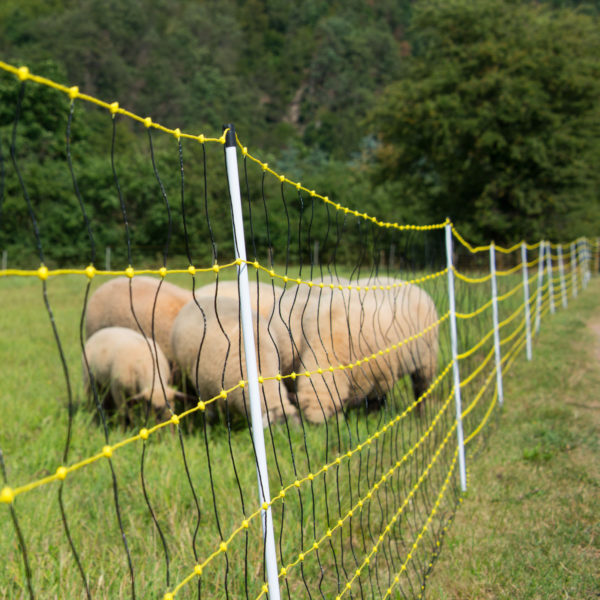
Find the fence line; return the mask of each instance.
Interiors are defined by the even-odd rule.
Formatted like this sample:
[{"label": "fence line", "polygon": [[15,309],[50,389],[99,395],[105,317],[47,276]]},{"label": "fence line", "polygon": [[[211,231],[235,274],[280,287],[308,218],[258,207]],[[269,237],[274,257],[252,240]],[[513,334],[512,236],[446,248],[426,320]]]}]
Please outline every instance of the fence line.
[{"label": "fence line", "polygon": [[[191,237],[185,215],[183,139],[224,148],[233,218],[228,234],[234,236],[235,260],[218,264],[216,248],[223,241],[210,226],[229,215],[213,212],[205,193],[205,212],[212,253],[182,269],[163,267],[118,269],[70,268],[0,269],[0,282],[7,304],[22,316],[0,323],[1,335],[14,339],[17,357],[23,340],[33,336],[35,311],[28,296],[40,280],[59,355],[64,346],[65,384],[53,381],[53,371],[44,369],[51,353],[39,340],[26,384],[0,394],[8,418],[0,428],[1,460],[4,482],[0,497],[7,510],[0,518],[0,552],[5,556],[6,586],[11,594],[113,597],[127,592],[133,597],[215,597],[277,598],[358,596],[362,598],[421,597],[445,534],[468,483],[467,463],[484,440],[503,400],[503,379],[524,350],[530,361],[543,318],[587,286],[594,258],[600,262],[600,243],[581,238],[567,244],[521,241],[511,247],[471,245],[450,221],[424,226],[390,223],[340,204],[279,174],[247,151],[229,125],[221,137],[210,138],[167,128],[108,103],[0,62],[0,69],[16,74],[23,87],[28,80],[108,110],[112,119],[119,114],[178,140],[183,228],[187,249]],[[124,282],[125,314],[132,330],[140,332],[151,358],[152,392],[159,391],[168,415],[151,419],[151,399],[144,404],[144,414],[123,425],[110,415],[86,353],[95,294],[110,282]],[[161,301],[178,286],[187,299],[175,318],[190,317],[183,325],[190,339],[200,330],[187,371],[179,358],[167,364],[181,367],[179,382],[163,376],[158,359]],[[65,424],[52,402],[81,365],[81,352],[96,408],[68,406],[66,451],[56,452],[49,438]],[[287,248],[298,245],[299,264],[274,265],[268,215],[278,210],[287,214]],[[147,323],[135,289],[144,282],[154,282]],[[64,540],[77,569],[74,576],[46,566],[62,563]],[[50,495],[58,490],[63,533],[52,528]],[[37,414],[42,415],[43,460],[35,453]],[[29,382],[47,377],[43,395],[30,394]],[[166,396],[172,384],[189,404],[177,404]],[[118,534],[112,536],[106,506],[118,517]],[[497,270],[497,252],[507,255],[513,266]],[[123,196],[116,180],[130,249],[131,241]],[[476,255],[489,252],[489,269],[483,269]],[[563,252],[568,248],[570,280],[566,277]],[[560,285],[562,303],[555,303],[554,284]],[[105,550],[122,545],[120,559]],[[280,423],[270,419],[277,409],[284,413]],[[241,188],[237,149],[243,158]],[[115,581],[104,582],[104,572],[115,574]],[[107,477],[96,463],[108,463]],[[390,250],[387,267],[380,256]],[[34,404],[36,417],[24,411]],[[124,402],[129,419],[130,395]],[[246,476],[255,466],[257,479]],[[528,262],[528,250],[538,254]]]}]

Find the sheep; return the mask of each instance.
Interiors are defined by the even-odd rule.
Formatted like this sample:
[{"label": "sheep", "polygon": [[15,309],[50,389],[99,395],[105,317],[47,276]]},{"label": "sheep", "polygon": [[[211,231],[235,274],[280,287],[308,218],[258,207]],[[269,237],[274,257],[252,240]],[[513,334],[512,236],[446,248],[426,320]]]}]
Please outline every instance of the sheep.
[{"label": "sheep", "polygon": [[[286,375],[292,373],[293,356],[289,330],[279,312],[279,304],[283,289],[268,283],[249,281],[251,307],[258,318],[267,328],[269,337],[275,344],[274,349],[278,355],[279,363],[279,372]],[[228,281],[220,281],[206,285],[195,291],[197,296],[215,296],[219,299],[224,298],[235,299],[239,304],[239,291],[237,279]]]},{"label": "sheep", "polygon": [[[205,401],[216,397],[224,390],[231,389],[247,378],[242,335],[239,319],[239,304],[237,300],[223,296],[208,295],[196,297],[182,308],[174,322],[171,337],[171,344],[177,364],[191,379],[201,400]],[[264,381],[261,385],[263,399],[267,412],[263,412],[263,425],[285,419],[296,419],[297,411],[290,402],[283,381],[274,378]],[[258,371],[266,377],[275,377],[278,372],[277,348],[269,335],[266,324],[253,313],[255,343],[257,341]],[[244,391],[240,388],[228,393],[227,404],[241,415],[248,414],[244,401]]]},{"label": "sheep", "polygon": [[109,389],[112,401],[107,406],[126,413],[129,421],[128,405],[131,401],[146,400],[156,412],[159,418],[167,418],[175,398],[182,397],[181,393],[166,385],[170,378],[170,369],[166,358],[160,347],[153,344],[140,333],[124,327],[107,327],[94,332],[85,343],[82,359],[84,388],[88,396],[91,391],[90,372],[99,389]]},{"label": "sheep", "polygon": [[[398,379],[407,374],[411,377],[415,398],[421,397],[437,372],[438,330],[432,326],[437,320],[437,313],[433,301],[427,293],[415,285],[407,284],[389,290],[371,290],[367,291],[347,290],[324,297],[310,297],[303,308],[303,317],[300,324],[296,323],[293,333],[299,349],[299,368],[304,371],[324,371],[311,376],[298,378],[297,401],[302,414],[308,421],[319,423],[345,407],[358,402],[363,398],[378,398],[387,393]],[[424,334],[394,350],[390,347],[428,328],[432,327]],[[357,285],[371,285],[365,280],[358,280]],[[345,367],[328,370],[329,365]]]},{"label": "sheep", "polygon": [[93,294],[88,303],[86,314],[86,338],[90,337],[93,333],[103,328],[114,326],[126,327],[140,332],[140,326],[145,337],[155,339],[169,361],[174,361],[170,343],[172,324],[180,309],[192,299],[192,293],[166,281],[146,276],[136,276],[130,279],[126,277],[115,278],[101,285]]}]

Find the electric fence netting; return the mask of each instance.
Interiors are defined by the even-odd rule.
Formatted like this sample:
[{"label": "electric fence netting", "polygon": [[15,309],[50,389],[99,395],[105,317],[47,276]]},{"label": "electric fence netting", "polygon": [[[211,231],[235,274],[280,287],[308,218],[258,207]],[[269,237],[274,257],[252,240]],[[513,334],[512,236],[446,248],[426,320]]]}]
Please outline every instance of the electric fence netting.
[{"label": "electric fence netting", "polygon": [[[532,356],[532,341],[546,314],[566,306],[598,268],[599,245],[582,238],[570,244],[521,243],[511,248],[470,246],[449,221],[427,226],[402,225],[346,207],[342,198],[324,196],[260,160],[239,141],[231,124],[216,136],[191,135],[169,128],[1,62],[5,82],[14,82],[13,105],[2,107],[0,129],[0,242],[18,241],[19,255],[0,270],[1,468],[0,579],[8,597],[129,598],[421,598],[466,484],[468,462],[484,442],[503,401],[502,379],[515,361]],[[56,140],[36,136],[40,89],[57,112],[52,119]],[[45,203],[45,182],[59,182],[65,201]],[[61,157],[61,172],[45,156]],[[85,143],[89,134],[98,142],[91,150]],[[77,252],[68,256],[65,234]]]}]

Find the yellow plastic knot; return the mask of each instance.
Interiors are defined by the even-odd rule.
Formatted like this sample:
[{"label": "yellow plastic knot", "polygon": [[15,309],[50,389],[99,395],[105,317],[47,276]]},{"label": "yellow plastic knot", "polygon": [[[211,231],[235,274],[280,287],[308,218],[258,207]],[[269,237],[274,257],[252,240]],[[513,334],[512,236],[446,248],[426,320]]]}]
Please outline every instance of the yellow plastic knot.
[{"label": "yellow plastic knot", "polygon": [[261,384],[264,383],[264,378],[261,374],[258,378],[258,382]]},{"label": "yellow plastic knot", "polygon": [[257,269],[261,266],[260,265],[258,261],[254,261],[252,264],[252,266],[256,269]]},{"label": "yellow plastic knot", "polygon": [[244,529],[248,529],[249,525],[249,521],[245,519],[245,520],[242,521],[242,526]]},{"label": "yellow plastic knot", "polygon": [[219,547],[222,553],[227,551],[227,543],[223,541],[224,542],[221,542]]},{"label": "yellow plastic knot", "polygon": [[174,600],[174,596],[172,593],[168,592],[164,594],[163,599],[164,600]]},{"label": "yellow plastic knot", "polygon": [[198,135],[198,138],[197,138],[200,143],[203,144],[205,143],[205,138],[204,134],[202,134]]},{"label": "yellow plastic knot", "polygon": [[203,571],[203,569],[201,565],[196,565],[194,568],[194,573],[199,576],[201,576]]},{"label": "yellow plastic knot", "polygon": [[310,195],[312,197],[316,196],[316,194],[315,190],[311,190]]},{"label": "yellow plastic knot", "polygon": [[109,458],[112,456],[113,451],[110,445],[105,445],[102,450],[102,453],[104,457]]},{"label": "yellow plastic knot", "polygon": [[277,381],[281,381],[282,380],[282,376],[279,372],[275,377]]},{"label": "yellow plastic knot", "polygon": [[195,275],[196,273],[196,269],[193,265],[189,265],[187,270],[191,275]]},{"label": "yellow plastic knot", "polygon": [[272,278],[275,277],[275,273],[274,270],[270,270],[269,273],[269,274]]},{"label": "yellow plastic knot", "polygon": [[269,503],[265,502],[262,503],[261,507],[263,511],[267,511],[269,507]]},{"label": "yellow plastic knot", "polygon": [[242,150],[242,152],[243,156],[247,156],[248,155],[248,151],[247,147],[243,147]]},{"label": "yellow plastic knot", "polygon": [[178,425],[180,420],[178,416],[179,415],[173,414],[170,420],[174,425]]},{"label": "yellow plastic knot", "polygon": [[278,177],[280,178],[279,179],[281,183],[285,182],[285,177],[286,176],[282,175]]},{"label": "yellow plastic knot", "polygon": [[262,167],[265,172],[268,168],[268,163],[263,163],[262,166]]},{"label": "yellow plastic knot", "polygon": [[175,139],[179,140],[181,136],[181,132],[179,128],[177,128],[173,131],[173,135],[177,138]]},{"label": "yellow plastic knot", "polygon": [[220,266],[216,263],[214,263],[212,269],[215,273],[218,273],[220,270]]},{"label": "yellow plastic knot", "polygon": [[310,481],[313,481],[314,479],[314,474],[310,473],[307,477]]},{"label": "yellow plastic knot", "polygon": [[343,520],[341,519],[339,519],[337,525],[338,523],[338,526],[342,527],[343,525]]},{"label": "yellow plastic knot", "polygon": [[109,108],[111,113],[112,114],[114,115],[119,109],[119,104],[118,102],[114,102],[112,103],[111,103]]},{"label": "yellow plastic knot", "polygon": [[139,433],[141,439],[145,440],[148,439],[149,435],[149,433],[148,429],[144,428],[142,428]]},{"label": "yellow plastic knot", "polygon": [[242,259],[241,258],[238,258],[235,260],[235,264],[239,266],[243,263]]},{"label": "yellow plastic knot", "polygon": [[298,557],[301,562],[305,559],[305,555],[304,553],[300,553]]},{"label": "yellow plastic knot", "polygon": [[219,395],[219,397],[223,398],[223,399],[227,398],[227,392],[224,390],[222,390]]},{"label": "yellow plastic knot", "polygon": [[133,267],[129,266],[125,269],[125,275],[129,278],[133,278],[134,274],[134,270]]},{"label": "yellow plastic knot", "polygon": [[15,496],[13,491],[11,487],[5,486],[0,492],[0,502],[3,503],[9,504],[13,502]]},{"label": "yellow plastic knot", "polygon": [[144,124],[146,128],[150,128],[152,124],[152,120],[149,116],[144,119]]},{"label": "yellow plastic knot", "polygon": [[86,267],[85,272],[86,275],[90,280],[91,278],[92,280],[96,273],[96,270],[94,266],[92,265],[90,265]]},{"label": "yellow plastic knot", "polygon": [[240,388],[245,388],[246,384],[246,381],[244,380],[240,380],[238,384]]},{"label": "yellow plastic knot", "polygon": [[29,78],[29,71],[28,67],[24,66],[23,66],[18,69],[17,74],[18,78],[22,81],[23,81]]},{"label": "yellow plastic knot", "polygon": [[72,100],[77,98],[79,94],[79,90],[78,86],[72,86],[69,90],[69,96]]},{"label": "yellow plastic knot", "polygon": [[42,280],[46,280],[48,277],[48,269],[45,265],[41,265],[38,270],[37,273],[38,277]]},{"label": "yellow plastic knot", "polygon": [[284,489],[282,489],[281,491],[280,489],[279,496],[281,498],[285,498],[286,493]]},{"label": "yellow plastic knot", "polygon": [[301,486],[299,485],[301,485],[299,480],[297,480],[294,482],[294,486],[298,488]]},{"label": "yellow plastic knot", "polygon": [[315,541],[312,546],[313,549],[316,550],[319,548],[319,545],[317,541]]},{"label": "yellow plastic knot", "polygon": [[346,589],[350,590],[351,588],[351,583],[349,582],[347,582],[345,588],[346,586]]},{"label": "yellow plastic knot", "polygon": [[162,279],[163,278],[167,275],[167,270],[164,266],[159,269],[159,273]]},{"label": "yellow plastic knot", "polygon": [[63,480],[65,479],[67,475],[67,471],[66,467],[63,466],[59,466],[56,471],[56,475],[58,479]]},{"label": "yellow plastic knot", "polygon": [[298,375],[294,372],[293,371],[290,375],[290,378],[293,380],[295,380],[297,376]]},{"label": "yellow plastic knot", "polygon": [[287,570],[284,566],[280,571],[279,577],[286,577],[287,573]]},{"label": "yellow plastic knot", "polygon": [[332,536],[332,532],[331,529],[328,529],[326,533],[327,537],[331,537]]},{"label": "yellow plastic knot", "polygon": [[301,188],[301,184],[299,181],[296,185],[297,190],[300,190]]},{"label": "yellow plastic knot", "polygon": [[264,585],[263,583],[262,589],[261,587],[262,591],[262,592],[267,593],[268,593],[268,585],[266,582]]},{"label": "yellow plastic knot", "polygon": [[206,406],[204,401],[199,401],[197,405],[197,406],[200,411],[204,411]]}]

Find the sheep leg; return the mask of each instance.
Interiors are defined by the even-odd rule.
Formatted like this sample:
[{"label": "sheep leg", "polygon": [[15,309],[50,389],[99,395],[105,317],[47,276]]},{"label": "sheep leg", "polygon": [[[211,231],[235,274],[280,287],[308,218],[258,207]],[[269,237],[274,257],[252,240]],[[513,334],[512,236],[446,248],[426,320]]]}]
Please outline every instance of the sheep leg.
[{"label": "sheep leg", "polygon": [[[430,378],[427,377],[421,369],[410,373],[415,400],[417,400],[428,390],[430,383]],[[416,405],[416,411],[419,417],[423,416],[425,399],[424,399]]]}]

